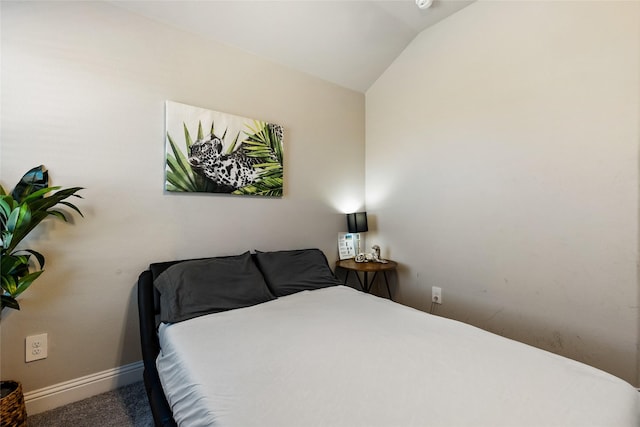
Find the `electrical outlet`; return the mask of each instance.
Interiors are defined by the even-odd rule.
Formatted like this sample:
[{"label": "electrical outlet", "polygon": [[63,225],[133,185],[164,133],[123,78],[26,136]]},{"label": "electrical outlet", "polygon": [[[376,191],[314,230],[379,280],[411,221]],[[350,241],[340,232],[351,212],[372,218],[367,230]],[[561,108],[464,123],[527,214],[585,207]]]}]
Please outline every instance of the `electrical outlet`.
[{"label": "electrical outlet", "polygon": [[438,304],[442,304],[442,291],[440,287],[433,286],[432,289],[432,302]]},{"label": "electrical outlet", "polygon": [[46,358],[47,356],[47,348],[48,338],[47,333],[39,334],[40,335],[27,336],[25,342],[25,362],[29,362]]}]

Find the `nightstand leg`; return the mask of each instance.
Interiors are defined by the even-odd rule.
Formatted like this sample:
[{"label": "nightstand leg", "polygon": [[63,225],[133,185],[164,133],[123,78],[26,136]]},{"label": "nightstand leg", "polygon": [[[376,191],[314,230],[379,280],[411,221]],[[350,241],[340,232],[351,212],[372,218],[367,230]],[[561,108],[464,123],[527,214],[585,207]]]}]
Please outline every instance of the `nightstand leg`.
[{"label": "nightstand leg", "polygon": [[352,270],[346,270],[346,274],[344,280],[343,285],[346,285],[348,280],[349,275],[351,271]]},{"label": "nightstand leg", "polygon": [[[362,280],[361,280],[359,275],[354,270],[354,273],[356,277],[357,278],[362,291],[367,292],[365,287],[363,284]],[[351,270],[347,270],[343,285],[347,285],[348,278],[350,273],[351,273]],[[366,275],[365,277],[365,284],[366,282]]]},{"label": "nightstand leg", "polygon": [[375,282],[378,272],[374,272],[374,274],[370,281],[368,286],[369,288],[369,292],[370,292]]},{"label": "nightstand leg", "polygon": [[385,281],[386,286],[388,291],[389,299],[393,301],[391,294],[389,285],[387,277],[386,271],[383,271],[383,273]]}]

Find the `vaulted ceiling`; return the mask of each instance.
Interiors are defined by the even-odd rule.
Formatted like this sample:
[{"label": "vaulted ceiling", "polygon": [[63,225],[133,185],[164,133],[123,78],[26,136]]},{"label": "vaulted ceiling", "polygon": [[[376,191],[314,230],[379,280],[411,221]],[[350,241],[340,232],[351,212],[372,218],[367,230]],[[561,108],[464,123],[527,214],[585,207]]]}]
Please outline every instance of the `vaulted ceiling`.
[{"label": "vaulted ceiling", "polygon": [[112,3],[152,19],[218,42],[234,46],[259,56],[359,92],[365,92],[415,37],[423,30],[470,4],[474,0],[435,0],[429,9],[419,9],[414,0],[393,0],[389,1],[369,0],[315,1],[311,0],[251,1],[238,0],[229,1],[157,0],[153,1],[112,1]]}]

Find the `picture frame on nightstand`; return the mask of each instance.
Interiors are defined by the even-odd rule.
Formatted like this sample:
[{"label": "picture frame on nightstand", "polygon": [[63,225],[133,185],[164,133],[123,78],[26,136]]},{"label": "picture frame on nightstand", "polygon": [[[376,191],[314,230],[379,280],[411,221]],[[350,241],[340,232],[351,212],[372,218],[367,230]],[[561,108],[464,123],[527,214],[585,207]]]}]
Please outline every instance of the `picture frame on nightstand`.
[{"label": "picture frame on nightstand", "polygon": [[356,250],[359,246],[359,233],[339,233],[338,238],[338,245],[339,259],[342,260],[348,259],[352,259],[356,257]]}]

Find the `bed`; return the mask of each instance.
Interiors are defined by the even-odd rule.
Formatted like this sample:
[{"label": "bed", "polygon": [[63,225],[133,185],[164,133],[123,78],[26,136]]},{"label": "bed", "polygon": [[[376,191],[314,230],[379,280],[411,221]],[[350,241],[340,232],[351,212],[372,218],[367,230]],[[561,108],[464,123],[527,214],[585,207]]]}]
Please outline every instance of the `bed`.
[{"label": "bed", "polygon": [[317,249],[247,253],[235,256],[155,263],[138,278],[138,297],[145,384],[156,426],[385,426],[640,426],[640,392],[625,381],[595,368],[458,322],[429,314],[344,286],[333,274],[324,255]]}]

